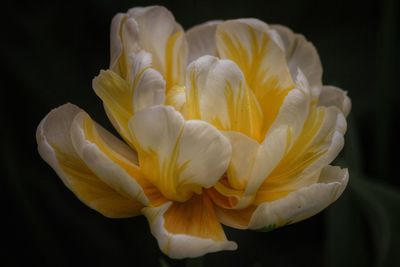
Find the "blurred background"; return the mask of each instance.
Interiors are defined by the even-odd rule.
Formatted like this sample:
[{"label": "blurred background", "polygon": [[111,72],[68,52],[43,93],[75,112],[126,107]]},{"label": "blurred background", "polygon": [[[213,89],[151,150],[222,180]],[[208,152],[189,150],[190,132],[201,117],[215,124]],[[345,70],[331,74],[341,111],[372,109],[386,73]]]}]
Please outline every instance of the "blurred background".
[{"label": "blurred background", "polygon": [[[2,39],[0,43],[1,73],[1,163],[0,194],[2,206],[1,266],[20,266],[24,264],[47,266],[112,266],[185,266],[187,262],[171,260],[162,255],[144,217],[116,220],[108,219],[83,205],[66,188],[50,167],[38,156],[34,132],[40,121],[51,109],[67,102],[77,104],[108,129],[112,129],[103,110],[100,99],[96,97],[91,87],[91,80],[100,70],[108,67],[109,53],[109,26],[113,15],[134,6],[157,4],[164,5],[172,11],[176,19],[185,29],[207,20],[255,17],[272,24],[283,24],[304,35],[314,44],[319,52],[324,69],[324,83],[340,87],[348,91],[353,103],[345,147],[337,163],[350,169],[350,183],[342,197],[325,211],[305,221],[267,233],[227,229],[227,236],[239,244],[237,252],[223,252],[206,255],[202,260],[204,266],[387,266],[400,266],[400,183],[398,157],[400,146],[398,137],[400,88],[400,40],[399,5],[397,0],[378,1],[374,0],[356,1],[340,0],[330,1],[308,0],[217,1],[212,0],[160,1],[121,1],[91,0],[74,3],[70,1],[50,2],[27,1],[3,2],[1,10]],[[189,265],[196,266],[200,261],[192,261]]]}]

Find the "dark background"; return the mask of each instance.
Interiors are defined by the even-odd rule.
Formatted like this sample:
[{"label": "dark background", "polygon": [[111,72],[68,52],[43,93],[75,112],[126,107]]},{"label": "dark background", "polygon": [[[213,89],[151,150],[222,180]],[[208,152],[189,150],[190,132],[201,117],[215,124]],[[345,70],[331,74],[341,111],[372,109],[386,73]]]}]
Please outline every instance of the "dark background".
[{"label": "dark background", "polygon": [[1,9],[1,39],[0,43],[1,73],[1,159],[1,239],[0,261],[2,266],[40,265],[45,266],[78,266],[85,264],[92,266],[160,266],[160,258],[163,266],[185,266],[185,261],[173,261],[161,254],[144,217],[118,220],[108,219],[83,205],[69,192],[49,166],[39,156],[36,148],[35,133],[38,123],[51,109],[67,102],[77,104],[103,125],[111,129],[101,104],[91,88],[91,80],[100,70],[108,67],[109,53],[109,27],[112,16],[131,7],[157,3],[169,8],[184,28],[212,19],[226,19],[244,17],[255,17],[270,23],[283,24],[305,35],[318,48],[324,69],[324,83],[338,86],[348,91],[353,103],[345,149],[336,163],[350,168],[350,183],[342,197],[327,210],[308,220],[267,233],[226,229],[230,239],[238,242],[239,248],[236,252],[223,252],[207,255],[202,259],[205,266],[400,266],[400,186],[398,156],[400,147],[396,128],[399,124],[400,46],[399,7],[397,0],[379,1],[358,1],[340,0],[330,1],[308,0],[251,1],[247,0],[219,2],[215,0],[191,1],[92,1],[73,2],[67,1],[40,3],[36,1],[24,2],[3,2]]}]

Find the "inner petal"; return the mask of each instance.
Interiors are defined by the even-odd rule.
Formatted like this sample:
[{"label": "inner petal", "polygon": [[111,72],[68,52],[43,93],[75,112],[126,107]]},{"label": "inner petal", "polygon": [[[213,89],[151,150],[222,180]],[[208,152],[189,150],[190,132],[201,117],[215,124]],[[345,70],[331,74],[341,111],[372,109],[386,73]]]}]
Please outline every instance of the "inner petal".
[{"label": "inner petal", "polygon": [[277,115],[285,97],[291,89],[295,86],[293,82],[286,62],[286,58],[283,50],[277,45],[269,34],[269,29],[267,24],[255,19],[229,20],[218,25],[216,35],[218,52],[221,58],[226,58],[235,62],[243,72],[246,79],[247,83],[254,93],[259,102],[263,112],[263,124],[262,128],[263,136],[267,132]]}]

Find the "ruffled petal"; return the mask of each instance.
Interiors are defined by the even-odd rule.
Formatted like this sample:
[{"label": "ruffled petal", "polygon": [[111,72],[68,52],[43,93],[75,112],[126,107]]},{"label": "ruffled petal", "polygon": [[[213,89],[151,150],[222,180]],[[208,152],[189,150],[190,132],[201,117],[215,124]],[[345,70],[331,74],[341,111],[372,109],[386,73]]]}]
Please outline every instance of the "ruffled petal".
[{"label": "ruffled petal", "polygon": [[128,130],[128,122],[131,116],[142,109],[147,107],[164,103],[165,95],[165,81],[157,71],[150,67],[151,62],[151,58],[149,54],[141,50],[134,55],[135,59],[129,74],[127,80],[111,70],[103,71],[93,80],[93,87],[96,93],[102,100],[108,116],[116,129],[127,142],[133,144]]},{"label": "ruffled petal", "polygon": [[198,257],[207,253],[225,250],[233,250],[237,249],[236,243],[227,240],[222,227],[218,220],[214,209],[213,204],[206,194],[194,195],[191,199],[184,203],[176,202],[169,202],[157,208],[149,207],[143,209],[143,213],[149,221],[151,231],[157,240],[160,248],[165,254],[172,258]]},{"label": "ruffled petal", "polygon": [[238,210],[218,208],[216,212],[221,222],[228,226],[240,229],[251,229],[265,231],[269,231],[279,227],[297,222],[308,218],[318,213],[327,207],[332,203],[337,200],[344,190],[348,181],[348,171],[339,167],[330,166],[326,166],[320,174],[316,183],[301,188],[283,197],[273,201],[266,201],[257,206],[253,205],[246,208]]},{"label": "ruffled petal", "polygon": [[318,105],[327,107],[331,106],[335,106],[336,107],[343,112],[343,113],[346,117],[350,113],[351,107],[351,101],[349,97],[347,96],[347,92],[339,88],[332,86],[323,86],[322,89],[321,93],[319,97]]},{"label": "ruffled petal", "polygon": [[317,51],[312,43],[308,41],[303,35],[294,33],[293,31],[286,27],[281,25],[271,25],[271,29],[277,31],[282,41],[285,53],[288,66],[294,80],[297,75],[298,69],[301,69],[304,74],[309,82],[311,87],[315,90],[316,97],[318,97],[319,90],[322,85],[322,68],[319,56]]},{"label": "ruffled petal", "polygon": [[300,189],[291,193],[284,197],[274,201],[261,203],[254,212],[249,223],[249,228],[262,230],[263,228],[270,229],[297,222],[308,218],[318,213],[337,200],[344,190],[348,181],[348,171],[339,167],[327,166],[322,171],[317,182],[309,186],[300,188]]},{"label": "ruffled petal", "polygon": [[216,40],[215,37],[217,25],[223,21],[208,21],[208,22],[195,26],[189,29],[186,33],[186,37],[188,42],[189,49],[189,53],[188,64],[200,57],[207,55],[213,56],[217,56]]},{"label": "ruffled petal", "polygon": [[141,172],[139,168],[137,155],[131,149],[93,121],[84,111],[76,115],[71,127],[71,134],[72,142],[77,153],[88,167],[105,183],[121,194],[131,197],[138,200],[144,205],[159,205],[167,200],[162,195],[147,179]]},{"label": "ruffled petal", "polygon": [[[37,132],[37,137],[38,149],[41,156],[55,171],[69,189],[84,203],[93,209],[108,217],[116,218],[129,217],[138,215],[143,207],[142,199],[136,194],[139,188],[133,177],[129,176],[121,170],[121,167],[116,164],[111,163],[110,159],[102,158],[97,159],[91,158],[93,166],[89,166],[79,154],[74,145],[72,139],[72,131],[74,120],[84,111],[73,105],[67,104],[51,111],[42,121],[38,127]],[[103,132],[107,137],[109,143],[115,145],[115,153],[125,160],[135,162],[137,159],[135,153],[109,136]],[[96,165],[96,160],[101,161],[108,165],[103,169],[110,168],[103,173],[98,171],[99,176],[91,168]],[[110,179],[105,179],[110,173],[111,167],[115,172],[115,179],[123,184],[124,189],[116,182],[111,182]]]},{"label": "ruffled petal", "polygon": [[221,195],[216,198],[226,198],[230,206],[226,206],[225,202],[220,203],[216,202],[216,204],[225,208],[240,209],[248,206],[253,202],[258,189],[266,178],[274,169],[280,161],[284,154],[286,147],[287,136],[289,132],[287,127],[282,127],[274,130],[264,142],[260,144],[249,138],[239,133],[229,132],[224,133],[230,141],[232,146],[232,158],[227,173],[227,178],[228,184],[220,182],[214,187],[216,191],[213,195],[217,192]]},{"label": "ruffled petal", "polygon": [[341,150],[344,144],[344,140],[343,136],[346,130],[346,122],[342,113],[335,107],[320,107],[313,110],[305,123],[303,130],[297,139],[276,167],[271,173],[259,189],[255,201],[255,205],[267,200],[270,201],[278,199],[298,189],[309,185],[315,183],[318,179],[321,169],[332,162]]},{"label": "ruffled petal", "polygon": [[216,129],[207,123],[202,121],[185,121],[181,114],[171,107],[163,106],[155,106],[138,112],[130,121],[130,128],[134,143],[138,151],[139,157],[140,169],[153,184],[157,186],[164,196],[172,200],[181,201],[186,201],[195,193],[201,193],[202,188],[208,188],[215,184],[226,170],[231,156],[231,147],[228,140]]},{"label": "ruffled petal", "polygon": [[235,62],[243,72],[248,85],[252,89],[260,104],[264,115],[263,132],[267,132],[272,123],[275,119],[283,102],[285,97],[295,85],[292,80],[286,61],[285,53],[280,46],[275,42],[273,37],[267,24],[255,19],[241,19],[226,21],[217,26],[216,39],[218,52],[220,57],[229,59]]},{"label": "ruffled petal", "polygon": [[247,86],[242,73],[235,63],[229,60],[221,60],[212,56],[204,56],[191,63],[188,67],[186,86],[186,109],[185,117],[189,119],[199,119],[204,120],[212,124],[221,130],[236,131],[241,132],[254,139],[260,141],[263,115],[257,100],[252,92]]},{"label": "ruffled petal", "polygon": [[163,75],[166,81],[166,85],[167,91],[175,85],[184,85],[184,73],[186,66],[188,50],[187,44],[182,27],[177,23],[170,11],[163,7],[159,6],[151,6],[149,7],[143,7],[133,8],[128,11],[126,15],[128,18],[133,19],[137,23],[138,31],[138,43],[140,47],[148,52],[152,55],[152,66]]}]

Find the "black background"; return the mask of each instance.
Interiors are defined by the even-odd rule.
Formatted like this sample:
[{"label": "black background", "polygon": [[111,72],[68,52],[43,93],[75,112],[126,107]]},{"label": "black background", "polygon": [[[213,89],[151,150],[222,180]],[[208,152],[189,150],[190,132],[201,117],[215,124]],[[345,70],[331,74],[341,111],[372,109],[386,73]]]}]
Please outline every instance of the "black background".
[{"label": "black background", "polygon": [[[354,1],[344,0],[328,1],[308,0],[290,1],[286,0],[272,1],[192,1],[93,1],[3,2],[1,9],[1,140],[1,239],[0,265],[5,266],[37,265],[52,266],[160,266],[160,258],[164,266],[185,266],[186,262],[170,260],[160,252],[143,216],[119,220],[108,219],[82,205],[65,187],[52,170],[39,156],[36,148],[35,133],[38,123],[53,108],[67,102],[77,104],[103,125],[111,129],[101,104],[91,88],[91,80],[100,70],[108,67],[109,53],[109,25],[113,15],[134,6],[160,4],[170,9],[185,29],[210,19],[226,19],[244,17],[255,17],[272,24],[279,23],[305,35],[318,48],[324,69],[324,83],[338,86],[348,91],[353,103],[345,149],[336,163],[350,168],[350,184],[342,197],[327,210],[308,220],[267,233],[226,229],[230,239],[238,242],[239,248],[236,252],[223,252],[207,255],[202,259],[205,266],[400,266],[400,202],[398,165],[399,143],[398,138],[400,81],[399,77],[400,47],[399,6],[396,0],[378,1]],[[200,263],[192,260],[191,266]]]}]

